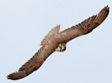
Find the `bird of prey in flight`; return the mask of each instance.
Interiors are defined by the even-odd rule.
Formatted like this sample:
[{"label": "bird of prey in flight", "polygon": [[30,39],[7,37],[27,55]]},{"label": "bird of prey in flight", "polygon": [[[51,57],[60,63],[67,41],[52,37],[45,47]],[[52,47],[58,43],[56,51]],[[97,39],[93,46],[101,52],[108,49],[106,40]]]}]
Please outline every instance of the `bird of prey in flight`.
[{"label": "bird of prey in flight", "polygon": [[105,6],[99,13],[90,17],[86,19],[80,23],[76,25],[64,30],[60,32],[59,33],[60,27],[60,25],[55,26],[45,37],[43,40],[42,40],[40,49],[34,54],[34,56],[23,65],[21,66],[17,72],[12,73],[7,76],[8,79],[17,80],[23,78],[27,76],[41,67],[41,66],[48,57],[55,51],[62,52],[66,50],[66,46],[67,42],[68,42],[73,39],[79,36],[84,35],[89,33],[95,29],[97,27],[105,20],[109,13],[109,7],[107,6]]}]

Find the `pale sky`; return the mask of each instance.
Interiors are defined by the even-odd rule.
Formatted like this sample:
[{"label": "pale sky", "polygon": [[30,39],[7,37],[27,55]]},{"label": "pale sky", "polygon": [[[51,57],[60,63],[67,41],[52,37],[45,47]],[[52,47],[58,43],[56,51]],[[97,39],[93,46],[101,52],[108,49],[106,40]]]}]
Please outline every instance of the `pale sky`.
[{"label": "pale sky", "polygon": [[[112,28],[112,16],[111,12],[112,6],[112,0],[57,0],[5,0],[0,0],[0,56],[1,54],[0,63],[1,68],[0,79],[0,83],[112,83]],[[79,23],[85,19],[91,16],[96,14],[106,5],[110,6],[110,11],[109,15],[105,21],[91,33],[87,35],[79,37],[71,41],[67,44],[67,49],[66,51],[61,53],[57,52],[54,52],[45,62],[41,67],[41,68],[33,73],[27,77],[23,79],[15,81],[6,79],[6,76],[11,73],[16,71],[27,61],[31,58],[40,47],[40,43],[46,34],[55,26],[59,24],[61,25],[61,31]]]}]

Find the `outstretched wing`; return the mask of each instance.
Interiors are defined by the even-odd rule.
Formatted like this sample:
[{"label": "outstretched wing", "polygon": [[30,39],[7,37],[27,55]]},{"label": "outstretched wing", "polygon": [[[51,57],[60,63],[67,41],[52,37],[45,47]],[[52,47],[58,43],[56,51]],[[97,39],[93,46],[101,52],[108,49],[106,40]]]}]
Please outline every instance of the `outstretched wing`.
[{"label": "outstretched wing", "polygon": [[56,50],[54,48],[47,46],[49,45],[43,45],[45,46],[41,47],[37,53],[35,53],[35,55],[28,61],[20,68],[19,69],[17,72],[12,73],[7,76],[8,79],[17,80],[27,76],[39,68],[51,53],[52,53]]},{"label": "outstretched wing", "polygon": [[47,58],[49,55],[53,53],[58,45],[58,43],[52,44],[49,45],[47,42],[48,41],[52,41],[52,38],[50,38],[51,36],[55,37],[55,34],[59,32],[59,30],[60,26],[58,25],[52,29],[43,40],[41,43],[42,46],[36,54],[35,52],[35,55],[28,61],[20,68],[19,69],[17,72],[12,73],[7,76],[8,79],[17,80],[27,76],[39,68]]},{"label": "outstretched wing", "polygon": [[96,15],[94,15],[90,17],[82,22],[74,26],[72,26],[72,27],[65,30],[61,32],[60,33],[63,40],[61,41],[67,42],[73,39],[74,38],[78,37],[79,36],[84,35],[89,33],[98,26],[105,20],[108,15],[109,11],[109,7],[107,6],[105,7]]}]

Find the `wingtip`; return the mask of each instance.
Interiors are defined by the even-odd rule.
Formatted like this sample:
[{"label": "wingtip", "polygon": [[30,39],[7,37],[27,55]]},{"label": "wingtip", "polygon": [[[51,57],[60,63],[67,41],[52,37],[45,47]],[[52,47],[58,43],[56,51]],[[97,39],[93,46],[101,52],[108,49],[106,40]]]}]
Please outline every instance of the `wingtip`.
[{"label": "wingtip", "polygon": [[26,75],[24,71],[20,71],[12,73],[8,75],[7,74],[7,79],[14,80],[16,80],[26,77]]},{"label": "wingtip", "polygon": [[109,6],[108,5],[103,8],[109,9]]},{"label": "wingtip", "polygon": [[12,73],[8,75],[7,74],[7,79],[13,80],[17,80],[14,78],[14,74],[16,73]]},{"label": "wingtip", "polygon": [[10,75],[7,75],[7,79],[14,80],[12,77],[12,74],[8,74]]},{"label": "wingtip", "polygon": [[6,75],[7,79],[11,79],[10,78],[9,74],[7,77]]}]

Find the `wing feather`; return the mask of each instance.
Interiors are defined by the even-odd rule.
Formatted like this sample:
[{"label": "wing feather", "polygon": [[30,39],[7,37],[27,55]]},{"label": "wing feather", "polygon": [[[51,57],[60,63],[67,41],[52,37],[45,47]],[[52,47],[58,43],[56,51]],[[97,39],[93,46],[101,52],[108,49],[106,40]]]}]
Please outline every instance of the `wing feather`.
[{"label": "wing feather", "polygon": [[37,53],[35,53],[33,57],[29,60],[20,68],[19,69],[17,72],[12,73],[7,76],[8,79],[17,80],[23,78],[27,76],[36,70],[40,68],[40,67],[50,54],[52,54],[55,50],[55,49],[47,45],[45,45],[41,47]]},{"label": "wing feather", "polygon": [[72,26],[72,27],[65,30],[61,32],[60,33],[62,37],[63,40],[61,41],[67,42],[73,39],[74,38],[75,38],[79,36],[84,35],[89,33],[98,26],[105,20],[108,15],[109,11],[109,7],[108,6],[104,7],[97,15],[94,15],[90,17],[82,22],[74,26]]}]

